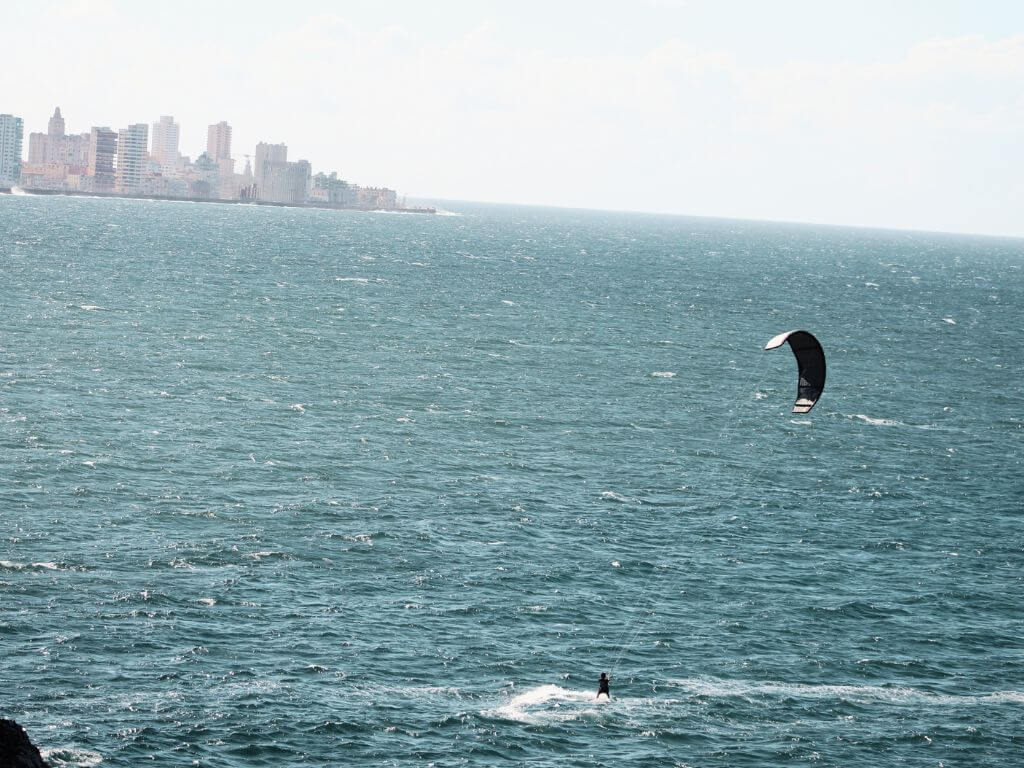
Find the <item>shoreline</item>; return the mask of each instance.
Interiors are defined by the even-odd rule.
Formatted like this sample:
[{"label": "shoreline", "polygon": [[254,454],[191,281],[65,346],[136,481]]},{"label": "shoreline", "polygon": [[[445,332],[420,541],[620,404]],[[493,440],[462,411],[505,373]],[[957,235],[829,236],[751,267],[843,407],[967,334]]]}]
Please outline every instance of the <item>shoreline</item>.
[{"label": "shoreline", "polygon": [[239,204],[291,208],[309,208],[331,210],[342,210],[372,212],[379,211],[424,214],[436,214],[436,209],[427,207],[378,207],[370,208],[337,204],[308,202],[304,203],[289,203],[244,199],[221,199],[179,196],[159,196],[141,193],[129,193],[69,190],[59,190],[13,187],[0,187],[0,193],[18,194],[12,190],[17,189],[29,196],[58,196],[112,198],[159,201],[188,202],[237,205]]}]

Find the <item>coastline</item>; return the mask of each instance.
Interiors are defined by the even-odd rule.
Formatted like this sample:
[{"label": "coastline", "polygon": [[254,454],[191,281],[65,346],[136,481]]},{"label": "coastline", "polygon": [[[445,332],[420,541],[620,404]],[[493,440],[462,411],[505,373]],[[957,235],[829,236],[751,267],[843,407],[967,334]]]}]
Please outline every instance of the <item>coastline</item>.
[{"label": "coastline", "polygon": [[[206,203],[235,205],[239,204],[291,208],[313,208],[317,209],[363,211],[367,212],[380,211],[423,214],[436,214],[436,209],[428,207],[392,207],[386,208],[378,207],[370,208],[337,204],[308,202],[304,203],[289,203],[244,199],[219,199],[183,196],[161,196],[139,193],[131,193],[43,189],[18,187],[27,195],[42,196],[68,196],[163,201]],[[0,193],[13,193],[13,188],[0,186]]]}]

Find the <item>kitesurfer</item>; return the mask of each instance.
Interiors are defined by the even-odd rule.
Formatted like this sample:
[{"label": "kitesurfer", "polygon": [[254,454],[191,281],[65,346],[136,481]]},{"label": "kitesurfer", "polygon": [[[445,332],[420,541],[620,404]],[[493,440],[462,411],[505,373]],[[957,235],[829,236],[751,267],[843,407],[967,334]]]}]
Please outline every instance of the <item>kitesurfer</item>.
[{"label": "kitesurfer", "polygon": [[609,685],[610,681],[606,673],[602,671],[599,681],[599,689],[596,698],[599,698],[603,693],[610,701],[610,694]]}]

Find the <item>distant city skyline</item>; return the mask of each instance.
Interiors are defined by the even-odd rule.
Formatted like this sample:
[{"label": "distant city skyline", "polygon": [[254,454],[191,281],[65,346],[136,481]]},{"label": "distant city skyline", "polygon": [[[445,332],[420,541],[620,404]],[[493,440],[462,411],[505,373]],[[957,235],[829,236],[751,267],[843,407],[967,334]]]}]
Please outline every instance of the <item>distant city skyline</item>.
[{"label": "distant city skyline", "polygon": [[[206,148],[193,160],[180,152],[180,126],[171,115],[163,115],[152,124],[152,142],[149,123],[137,122],[115,131],[107,125],[92,126],[88,132],[68,132],[68,122],[58,105],[47,122],[47,132],[35,131],[28,134],[28,157],[23,162],[23,119],[19,116],[0,114],[0,192],[17,187],[29,192],[51,194],[123,195],[158,199],[165,198],[204,201],[247,202],[361,209],[413,210],[399,203],[396,191],[385,187],[362,186],[338,177],[337,171],[315,173],[307,160],[288,161],[288,145],[258,142],[252,155],[246,152],[243,172],[236,172],[232,146],[232,125],[225,120],[208,125]],[[255,176],[250,158],[255,157]]]},{"label": "distant city skyline", "polygon": [[368,184],[387,184],[409,195],[761,219],[1024,235],[1018,202],[1024,195],[1024,101],[1024,4],[992,0],[981,5],[945,0],[845,4],[790,0],[775,3],[697,0],[638,0],[634,3],[453,0],[431,6],[404,0],[378,4],[298,0],[286,7],[266,2],[202,4],[196,0],[139,6],[119,0],[55,0],[45,4],[14,4],[2,10],[7,61],[26,64],[0,69],[0,112],[24,115],[26,132],[41,131],[55,103],[80,126],[122,127],[174,114],[182,152],[194,158],[207,143],[208,126],[225,119],[232,127],[232,152],[264,142],[287,142],[290,154]]}]

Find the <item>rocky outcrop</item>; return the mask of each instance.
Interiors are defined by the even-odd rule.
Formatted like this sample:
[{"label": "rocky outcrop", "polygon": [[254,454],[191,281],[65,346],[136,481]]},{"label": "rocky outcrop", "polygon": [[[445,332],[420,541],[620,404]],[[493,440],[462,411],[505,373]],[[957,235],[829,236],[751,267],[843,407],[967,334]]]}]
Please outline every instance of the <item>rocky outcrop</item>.
[{"label": "rocky outcrop", "polygon": [[0,719],[0,768],[48,768],[39,751],[32,743],[24,729],[13,720]]}]

